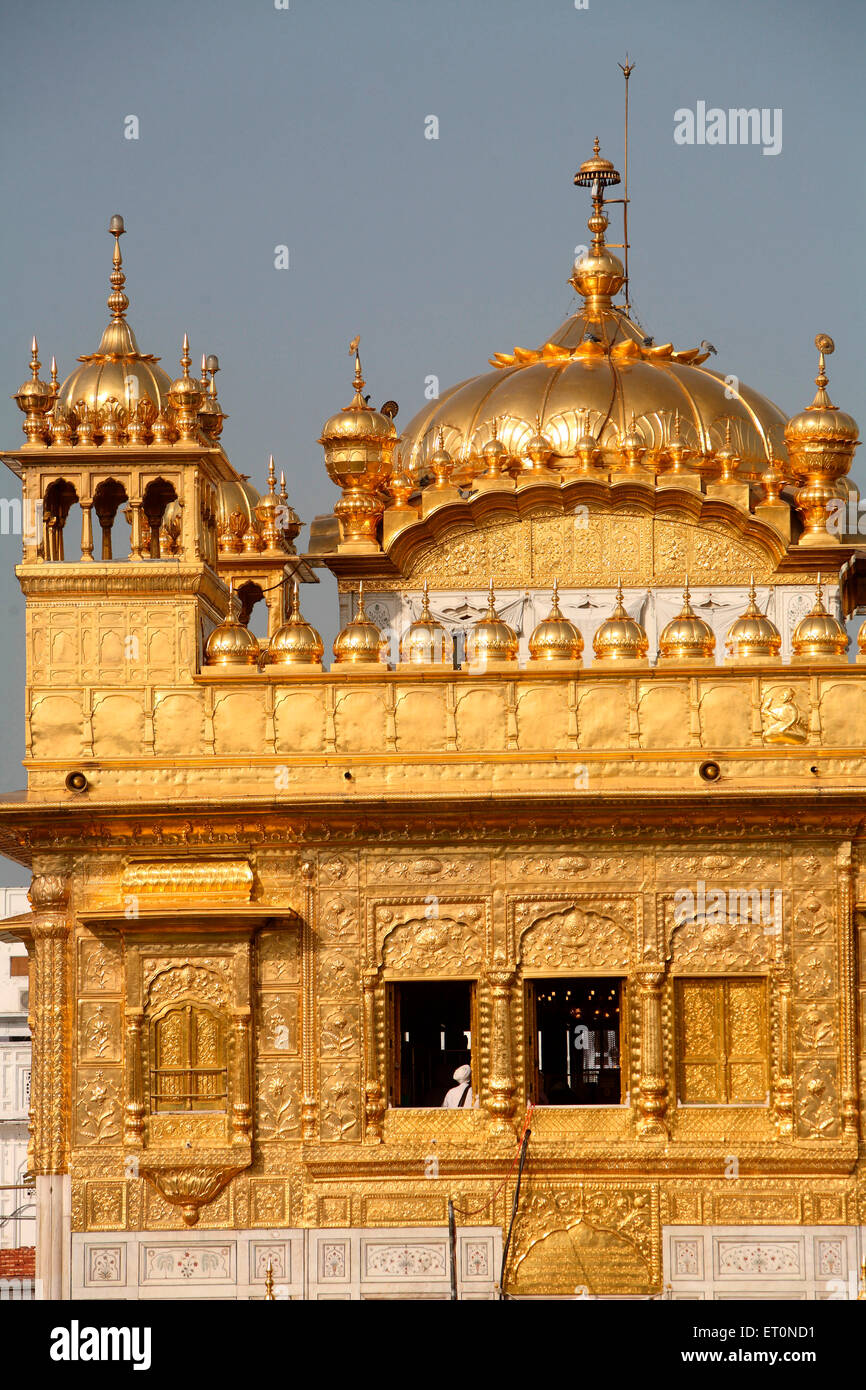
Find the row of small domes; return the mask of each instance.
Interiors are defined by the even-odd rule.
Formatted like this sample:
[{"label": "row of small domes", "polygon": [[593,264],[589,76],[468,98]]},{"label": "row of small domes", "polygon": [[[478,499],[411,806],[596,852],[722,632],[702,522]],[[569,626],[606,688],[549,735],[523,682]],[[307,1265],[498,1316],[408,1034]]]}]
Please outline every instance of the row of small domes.
[{"label": "row of small domes", "polygon": [[[233,597],[227,618],[209,635],[204,664],[214,666],[255,665],[320,665],[325,647],[319,632],[300,615],[298,583],[293,584],[290,614],[265,647],[236,619]],[[644,661],[650,646],[644,627],[626,612],[620,585],[612,614],[600,625],[592,640],[595,661]],[[680,613],[664,627],[658,643],[662,659],[703,660],[713,656],[716,638],[709,624],[693,611],[687,580]],[[562,613],[555,582],[550,613],[534,628],[528,643],[531,662],[575,662],[581,660],[584,644],[579,628]],[[726,635],[726,649],[731,658],[778,658],[783,640],[777,626],[757,607],[755,587],[751,584],[747,609],[734,622]],[[792,638],[793,654],[803,657],[843,657],[850,642],[842,625],[825,608],[820,575],[813,608],[799,623]],[[428,587],[425,582],[421,615],[407,630],[401,642],[401,661],[413,665],[452,665],[454,639],[430,611]],[[519,634],[497,614],[491,580],[487,610],[469,632],[468,656],[473,665],[518,661]],[[387,661],[389,640],[366,613],[361,583],[357,612],[336,638],[333,649],[336,664],[373,664]],[[857,637],[860,651],[866,654],[866,622]]]}]

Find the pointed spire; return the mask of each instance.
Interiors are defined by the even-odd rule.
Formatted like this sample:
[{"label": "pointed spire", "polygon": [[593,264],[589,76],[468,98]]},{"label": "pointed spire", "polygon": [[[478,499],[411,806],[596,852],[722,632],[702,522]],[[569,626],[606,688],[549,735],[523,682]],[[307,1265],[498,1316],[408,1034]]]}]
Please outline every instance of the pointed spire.
[{"label": "pointed spire", "polygon": [[190,355],[188,335],[184,332],[180,361],[183,371],[183,380],[190,380],[189,368],[192,360]]},{"label": "pointed spire", "polygon": [[110,278],[111,292],[107,300],[107,306],[112,314],[112,320],[116,322],[124,319],[129,300],[124,291],[126,277],[122,267],[122,258],[120,248],[120,237],[125,233],[124,220],[118,213],[110,219],[109,232],[115,238]]},{"label": "pointed spire", "polygon": [[38,343],[35,334],[32,339],[31,350],[31,358],[30,367],[32,380],[35,382],[39,379],[38,375],[41,363],[38,357]]},{"label": "pointed spire", "polygon": [[296,621],[300,619],[299,582],[293,578],[291,588],[291,595],[289,621]]},{"label": "pointed spire", "polygon": [[425,579],[422,590],[422,606],[420,616],[422,620],[430,620],[432,616],[430,612],[429,603],[429,582]]}]

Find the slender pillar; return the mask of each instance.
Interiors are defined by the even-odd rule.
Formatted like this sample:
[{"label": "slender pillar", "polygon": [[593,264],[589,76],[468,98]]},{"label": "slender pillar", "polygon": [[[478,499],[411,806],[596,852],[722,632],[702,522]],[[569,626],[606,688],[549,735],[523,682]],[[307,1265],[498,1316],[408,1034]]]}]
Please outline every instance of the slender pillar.
[{"label": "slender pillar", "polygon": [[642,1138],[667,1138],[667,1083],[664,1071],[662,1035],[661,991],[664,980],[664,972],[655,967],[637,972],[641,1018],[639,1108],[638,1136]]},{"label": "slender pillar", "polygon": [[315,922],[316,900],[315,875],[316,867],[314,862],[306,861],[302,866],[302,873],[305,883],[305,900],[301,948],[303,1033],[302,1038],[302,1139],[315,1140],[317,1132],[317,1114],[318,1110],[315,1068],[316,1049],[315,988]]},{"label": "slender pillar", "polygon": [[87,562],[92,562],[94,546],[92,516],[93,502],[84,500],[80,503],[82,515],[81,560]]},{"label": "slender pillar", "polygon": [[494,969],[486,972],[491,996],[490,1073],[487,1086],[488,1098],[487,1107],[491,1117],[489,1132],[493,1135],[513,1135],[513,1128],[510,1122],[514,1111],[514,1088],[511,1006],[511,999],[514,974],[510,970]]},{"label": "slender pillar", "polygon": [[234,1046],[234,1093],[231,1114],[232,1138],[240,1141],[249,1142],[251,1135],[252,1111],[251,1105],[249,1008],[236,1013],[233,1020]]},{"label": "slender pillar", "polygon": [[366,1138],[371,1142],[382,1142],[382,1124],[385,1109],[382,1082],[379,1072],[376,1019],[376,990],[378,979],[378,970],[365,970],[363,977],[364,1033]]},{"label": "slender pillar", "polygon": [[130,547],[130,560],[140,559],[142,555],[141,501],[131,501],[129,505],[131,530]]},{"label": "slender pillar", "polygon": [[31,1131],[27,1168],[37,1183],[37,1294],[43,1298],[60,1299],[68,1296],[70,1207],[67,1171],[70,1121],[69,988],[69,953],[68,882],[60,873],[34,875],[29,894],[34,916],[31,932],[32,983],[31,1020],[33,1047],[31,1101]]},{"label": "slender pillar", "polygon": [[841,1115],[843,1134],[855,1140],[858,1133],[859,1103],[856,1012],[856,979],[854,950],[855,932],[852,909],[852,855],[850,841],[840,846],[837,857],[838,883],[838,909],[840,952],[840,972],[842,1055]]},{"label": "slender pillar", "polygon": [[124,1111],[124,1144],[140,1148],[143,1143],[145,1108],[144,1104],[142,1035],[144,1016],[142,1008],[127,1008],[125,1012],[126,1022],[126,1034],[124,1054],[125,1086],[127,1099]]},{"label": "slender pillar", "polygon": [[774,1090],[774,1110],[777,1132],[781,1138],[790,1138],[793,1134],[793,1091],[791,1029],[791,982],[788,969],[782,966],[776,979],[776,1000],[778,1027],[778,1050],[777,1069]]}]

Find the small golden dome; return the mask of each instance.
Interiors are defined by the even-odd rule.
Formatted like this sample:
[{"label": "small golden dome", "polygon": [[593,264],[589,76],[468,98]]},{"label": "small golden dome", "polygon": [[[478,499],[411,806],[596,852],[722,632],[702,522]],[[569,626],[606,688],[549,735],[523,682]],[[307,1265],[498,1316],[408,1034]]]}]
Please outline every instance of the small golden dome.
[{"label": "small golden dome", "polygon": [[452,455],[445,447],[443,430],[441,426],[437,429],[436,440],[436,448],[430,460],[430,469],[433,474],[437,486],[442,487],[448,486],[452,474],[454,470],[454,461]]},{"label": "small golden dome", "polygon": [[324,651],[324,644],[318,631],[302,617],[300,612],[298,583],[294,580],[289,617],[276,631],[270,641],[267,651],[268,664],[291,666],[320,664]]},{"label": "small golden dome", "polygon": [[370,407],[365,400],[362,393],[365,382],[362,372],[358,348],[360,339],[354,339],[350,347],[355,356],[354,395],[352,401],[326,421],[319,442],[325,446],[332,441],[336,443],[353,440],[369,441],[374,440],[396,440],[397,434],[392,418]]},{"label": "small golden dome", "polygon": [[549,614],[534,628],[528,643],[531,661],[576,661],[580,659],[583,651],[583,639],[578,627],[564,616],[559,606],[558,583],[555,579],[552,595],[552,605]]},{"label": "small golden dome", "polygon": [[735,658],[765,657],[777,657],[781,649],[781,635],[775,624],[757,607],[754,583],[753,578],[750,585],[748,606],[742,615],[737,618],[728,631],[726,638],[726,648],[729,655]]},{"label": "small golden dome", "polygon": [[365,613],[362,581],[358,588],[358,606],[356,614],[339,633],[333,645],[334,660],[339,664],[372,664],[380,662],[387,658],[387,639],[383,637],[379,628]]},{"label": "small golden dome", "polygon": [[832,404],[826,390],[828,379],[825,370],[825,356],[833,353],[836,347],[831,337],[825,334],[818,334],[815,339],[815,346],[819,352],[819,372],[815,382],[818,389],[811,405],[789,419],[785,427],[785,439],[789,448],[811,443],[853,443],[859,439],[859,429],[853,417]]},{"label": "small golden dome", "polygon": [[713,655],[715,648],[715,636],[710,626],[694,612],[691,605],[689,584],[687,578],[683,596],[683,606],[679,614],[666,625],[661,634],[659,641],[659,652],[661,657],[682,660],[704,659]]},{"label": "small golden dome", "polygon": [[498,437],[498,421],[495,417],[492,422],[492,433],[490,438],[484,445],[481,452],[486,465],[486,476],[499,478],[509,453]]},{"label": "small golden dome", "polygon": [[845,656],[849,645],[849,638],[839,621],[825,609],[823,598],[823,587],[819,574],[814,607],[798,624],[792,637],[792,652],[799,657]]},{"label": "small golden dome", "polygon": [[259,643],[254,635],[237,620],[237,598],[232,588],[229,600],[229,610],[225,619],[211,633],[206,643],[204,663],[208,666],[257,666],[260,653]]},{"label": "small golden dome", "polygon": [[418,619],[411,624],[404,635],[401,645],[401,657],[404,662],[420,665],[446,663],[452,663],[454,646],[453,639],[443,624],[433,618],[429,606],[429,585],[425,579],[423,590],[422,608]]},{"label": "small golden dome", "polygon": [[866,620],[859,629],[857,637],[858,651],[860,656],[866,659]]},{"label": "small golden dome", "polygon": [[593,638],[593,650],[597,661],[640,660],[646,657],[649,649],[648,637],[641,624],[629,617],[623,605],[623,592],[620,581],[617,590],[614,611],[597,629]]},{"label": "small golden dome", "polygon": [[489,598],[487,612],[474,625],[469,634],[467,655],[470,662],[474,664],[496,661],[516,661],[519,647],[519,640],[516,631],[496,614],[495,597],[492,578],[489,585]]},{"label": "small golden dome", "polygon": [[553,445],[543,432],[540,415],[536,415],[535,422],[535,432],[525,445],[525,453],[528,461],[524,462],[524,468],[530,471],[548,471],[549,461],[554,452]]}]

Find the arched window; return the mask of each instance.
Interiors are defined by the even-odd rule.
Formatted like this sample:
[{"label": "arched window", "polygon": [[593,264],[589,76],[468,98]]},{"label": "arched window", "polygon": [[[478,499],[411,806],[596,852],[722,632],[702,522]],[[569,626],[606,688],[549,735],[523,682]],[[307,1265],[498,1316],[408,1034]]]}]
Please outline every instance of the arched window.
[{"label": "arched window", "polygon": [[151,481],[145,489],[142,500],[142,508],[149,530],[149,557],[159,559],[161,554],[160,541],[160,530],[168,504],[177,501],[177,494],[173,484],[161,477]]},{"label": "arched window", "polygon": [[96,488],[93,497],[93,504],[102,532],[101,560],[105,561],[113,559],[112,546],[112,528],[120,505],[128,500],[127,491],[123,484],[113,478],[107,478],[100,482]]},{"label": "arched window", "polygon": [[175,1111],[205,1111],[226,1113],[227,1105],[227,1064],[226,1031],[224,1020],[210,1009],[192,1004],[185,1004],[168,1009],[152,1020],[150,1032],[150,1107],[153,1114]]},{"label": "arched window", "polygon": [[74,486],[70,481],[60,478],[51,483],[46,490],[43,501],[43,537],[44,559],[52,561],[64,561],[63,531],[71,506],[78,501],[78,495]]}]

